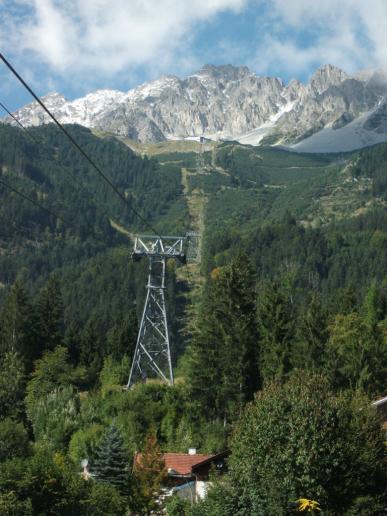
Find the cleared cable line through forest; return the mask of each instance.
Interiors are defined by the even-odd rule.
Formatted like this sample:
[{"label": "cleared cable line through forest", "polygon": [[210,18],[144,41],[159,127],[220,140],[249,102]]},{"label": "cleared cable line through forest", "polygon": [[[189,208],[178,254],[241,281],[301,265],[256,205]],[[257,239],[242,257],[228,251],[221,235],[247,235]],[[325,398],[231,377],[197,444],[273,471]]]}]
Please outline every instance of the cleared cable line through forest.
[{"label": "cleared cable line through forest", "polygon": [[60,122],[56,118],[40,99],[16,70],[4,56],[1,52],[0,54],[0,58],[7,67],[38,103],[54,122],[89,163],[106,183],[111,187],[116,194],[124,203],[137,217],[140,220],[157,236],[161,238],[158,231],[128,202],[125,196],[118,188],[101,169],[83,148]]}]

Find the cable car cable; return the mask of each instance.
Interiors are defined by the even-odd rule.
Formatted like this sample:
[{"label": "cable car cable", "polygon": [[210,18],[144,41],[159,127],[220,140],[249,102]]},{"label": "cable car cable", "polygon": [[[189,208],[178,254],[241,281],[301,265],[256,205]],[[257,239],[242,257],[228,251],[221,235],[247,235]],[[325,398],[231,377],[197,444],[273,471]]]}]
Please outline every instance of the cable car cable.
[{"label": "cable car cable", "polygon": [[[69,174],[73,179],[74,181],[78,183],[96,204],[100,209],[100,203],[93,195],[82,181],[72,172],[68,168],[64,168],[61,164],[58,157],[54,155],[53,159],[65,173]],[[13,119],[38,145],[41,145],[45,142],[41,142],[31,134],[31,133],[20,121],[16,116],[12,114],[4,104],[0,101],[0,105]],[[102,210],[104,214],[109,221],[112,219],[105,209]]]},{"label": "cable car cable", "polygon": [[101,169],[69,132],[56,118],[40,99],[26,82],[9,62],[1,52],[0,54],[0,58],[8,68],[15,76],[19,81],[27,90],[60,129],[83,156],[104,180],[114,191],[129,209],[157,236],[161,238],[158,231],[156,231],[153,227],[134,207],[129,204],[125,196]]}]

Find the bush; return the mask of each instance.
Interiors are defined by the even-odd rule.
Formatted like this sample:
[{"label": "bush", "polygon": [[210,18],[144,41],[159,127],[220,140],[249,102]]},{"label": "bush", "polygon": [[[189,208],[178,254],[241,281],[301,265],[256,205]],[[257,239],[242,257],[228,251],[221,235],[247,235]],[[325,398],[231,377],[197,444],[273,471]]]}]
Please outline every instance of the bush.
[{"label": "bush", "polygon": [[13,457],[21,457],[27,455],[29,448],[29,444],[27,432],[22,423],[15,422],[14,420],[8,418],[0,422],[0,462],[4,461]]},{"label": "bush", "polygon": [[385,479],[383,438],[377,416],[367,397],[353,393],[334,394],[321,376],[298,372],[284,385],[273,383],[257,395],[255,401],[248,406],[236,430],[232,443],[231,474],[238,491],[239,501],[249,514],[285,514],[291,503],[300,498],[306,498],[318,501],[324,511],[331,511],[335,514],[345,514],[359,497],[369,497],[375,507],[387,495]]}]

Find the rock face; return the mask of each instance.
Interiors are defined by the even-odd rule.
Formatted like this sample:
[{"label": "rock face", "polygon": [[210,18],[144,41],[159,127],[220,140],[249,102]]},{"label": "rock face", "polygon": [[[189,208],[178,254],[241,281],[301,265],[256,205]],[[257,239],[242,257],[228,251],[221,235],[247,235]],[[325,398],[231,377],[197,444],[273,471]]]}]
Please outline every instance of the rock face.
[{"label": "rock face", "polygon": [[[331,65],[326,65],[317,70],[308,84],[304,85],[293,79],[287,86],[278,78],[256,76],[247,67],[221,66],[206,65],[196,73],[184,79],[169,75],[142,85],[125,93],[113,90],[100,90],[69,102],[57,92],[44,97],[45,103],[62,123],[74,123],[128,137],[143,142],[148,142],[204,136],[215,139],[236,139],[254,145],[262,143],[297,145],[324,129],[342,129],[358,119],[362,124],[362,130],[371,133],[368,140],[372,141],[372,134],[377,135],[376,142],[387,135],[387,81],[385,73],[368,71],[350,77],[343,71]],[[35,102],[15,112],[15,116],[25,125],[37,125],[49,122],[49,118]]]}]

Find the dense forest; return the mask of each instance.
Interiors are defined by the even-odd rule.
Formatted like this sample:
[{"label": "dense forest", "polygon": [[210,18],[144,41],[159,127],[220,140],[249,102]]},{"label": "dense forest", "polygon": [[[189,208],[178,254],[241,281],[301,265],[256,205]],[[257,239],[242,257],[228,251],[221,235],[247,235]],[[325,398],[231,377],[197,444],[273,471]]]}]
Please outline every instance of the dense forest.
[{"label": "dense forest", "polygon": [[[189,149],[141,156],[113,137],[98,137],[79,125],[67,128],[112,180],[141,218],[123,204],[53,125],[31,129],[31,134],[0,124],[0,462],[0,514],[11,515],[112,515],[161,513],[154,499],[163,481],[160,452],[185,452],[192,446],[206,454],[230,450],[227,474],[215,479],[206,499],[194,505],[172,498],[165,503],[167,515],[286,515],[309,509],[325,515],[379,515],[387,505],[385,451],[379,419],[370,402],[387,393],[387,286],[386,143],[348,155],[303,155],[272,148],[257,148],[226,142],[205,150],[203,173],[195,171],[196,153]],[[146,263],[130,261],[133,234],[149,232],[142,218],[163,234],[183,235],[192,228],[201,230],[201,262],[187,267],[170,262],[167,268],[167,296],[175,378],[174,387],[152,380],[123,391],[130,369],[145,292]],[[141,449],[149,467],[132,472],[133,455]],[[88,458],[92,480],[85,482],[81,476],[81,461]],[[50,213],[15,194],[7,184],[47,208]],[[296,500],[314,500],[317,505],[299,509]]]}]

